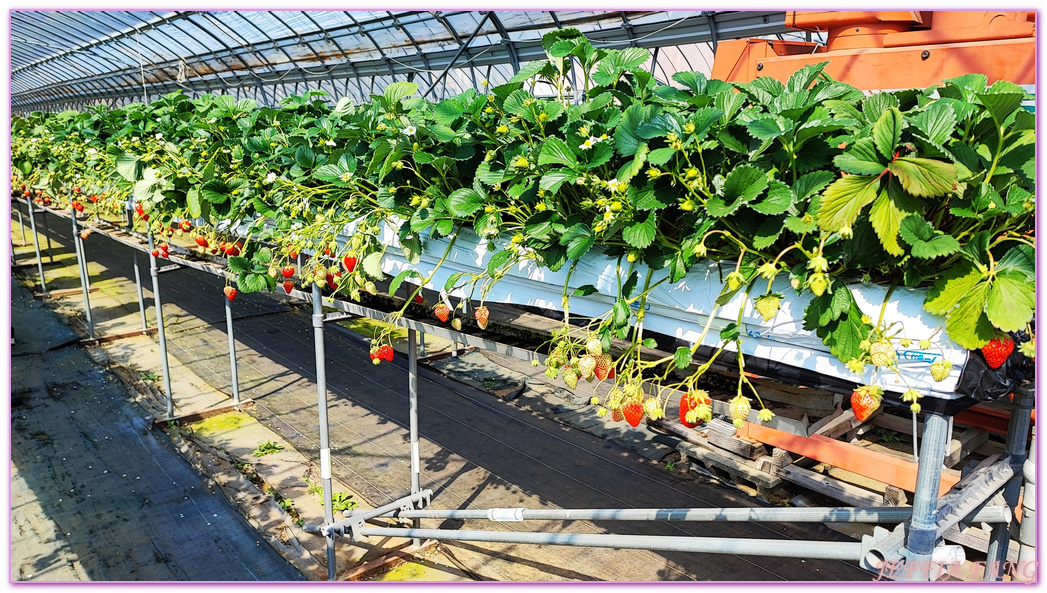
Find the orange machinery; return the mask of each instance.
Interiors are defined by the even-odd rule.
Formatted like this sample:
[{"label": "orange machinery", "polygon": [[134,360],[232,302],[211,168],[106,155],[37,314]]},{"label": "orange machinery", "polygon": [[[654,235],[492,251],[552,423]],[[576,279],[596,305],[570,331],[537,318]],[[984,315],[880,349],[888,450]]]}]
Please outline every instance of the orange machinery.
[{"label": "orange machinery", "polygon": [[923,88],[939,84],[944,79],[971,73],[986,74],[990,84],[1000,79],[1023,85],[1033,85],[1035,81],[1035,13],[1028,11],[787,11],[786,25],[797,30],[827,33],[827,43],[755,39],[730,40],[719,42],[711,78],[743,83],[765,75],[783,81],[804,65],[829,61],[825,71],[834,78],[863,90],[890,90],[906,88]]}]

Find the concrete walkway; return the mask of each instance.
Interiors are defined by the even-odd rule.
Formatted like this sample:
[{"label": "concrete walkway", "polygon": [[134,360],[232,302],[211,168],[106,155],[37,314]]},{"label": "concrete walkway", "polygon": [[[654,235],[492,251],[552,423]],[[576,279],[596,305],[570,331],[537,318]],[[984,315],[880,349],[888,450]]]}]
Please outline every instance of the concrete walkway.
[{"label": "concrete walkway", "polygon": [[[640,429],[613,429],[619,433],[612,441],[546,418],[545,411],[583,405],[547,387],[547,410],[532,396],[518,398],[527,406],[518,406],[424,367],[419,376],[422,487],[434,489],[434,508],[482,508],[499,507],[558,508],[735,507],[757,504],[733,489],[666,469],[648,459],[659,459],[658,437]],[[406,360],[400,355],[392,364],[370,365],[365,340],[352,332],[332,329],[326,336],[333,475],[362,505],[379,506],[406,494],[409,489]],[[525,581],[574,580],[645,581],[674,580],[757,581],[870,580],[875,577],[846,562],[546,546],[451,542],[441,547],[455,564],[485,579]],[[319,457],[312,330],[307,312],[272,295],[243,295],[235,301],[237,353],[241,396],[256,402],[247,412],[283,444],[314,464]],[[174,381],[172,389],[178,411],[197,409],[205,383],[222,392],[231,393],[221,279],[185,268],[161,276]],[[552,522],[470,523],[465,528],[510,530],[848,541],[821,525],[786,524]],[[104,307],[114,325],[138,318],[135,304],[129,249],[96,234],[87,242],[93,280],[113,301]],[[107,348],[115,359],[151,361],[136,354],[152,336],[111,343]],[[219,447],[238,456],[260,444],[261,435],[239,439],[232,430]],[[422,521],[423,527],[462,528],[462,521]],[[272,485],[290,489],[297,472],[292,471]],[[261,458],[255,468],[264,471],[269,460]],[[110,290],[101,279],[114,280]],[[74,309],[83,305],[67,299]]]}]

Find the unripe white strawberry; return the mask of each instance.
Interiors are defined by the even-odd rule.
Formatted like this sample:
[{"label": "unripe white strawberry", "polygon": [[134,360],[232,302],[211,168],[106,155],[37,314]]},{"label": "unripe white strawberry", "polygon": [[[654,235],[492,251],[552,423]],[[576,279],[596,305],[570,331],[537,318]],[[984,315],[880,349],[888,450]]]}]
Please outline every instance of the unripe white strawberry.
[{"label": "unripe white strawberry", "polygon": [[743,396],[739,395],[729,401],[729,413],[735,426],[740,429],[744,426],[744,423],[751,409],[751,403],[749,399]]},{"label": "unripe white strawberry", "polygon": [[598,338],[594,337],[587,341],[586,345],[586,349],[588,353],[595,357],[599,357],[603,352],[603,348],[602,341]]},{"label": "unripe white strawberry", "polygon": [[950,375],[952,366],[950,361],[944,360],[940,360],[931,364],[930,371],[932,378],[937,382],[943,381]]},{"label": "unripe white strawberry", "polygon": [[589,354],[586,354],[581,357],[578,364],[579,375],[583,378],[588,379],[592,377],[596,366],[597,366],[597,361],[595,357]]},{"label": "unripe white strawberry", "polygon": [[564,382],[569,388],[573,390],[577,387],[578,379],[578,374],[571,368],[565,368],[562,377]]},{"label": "unripe white strawberry", "polygon": [[869,348],[870,356],[870,361],[874,366],[881,367],[889,366],[894,363],[896,357],[896,353],[891,343],[887,340],[879,340],[871,344]]}]

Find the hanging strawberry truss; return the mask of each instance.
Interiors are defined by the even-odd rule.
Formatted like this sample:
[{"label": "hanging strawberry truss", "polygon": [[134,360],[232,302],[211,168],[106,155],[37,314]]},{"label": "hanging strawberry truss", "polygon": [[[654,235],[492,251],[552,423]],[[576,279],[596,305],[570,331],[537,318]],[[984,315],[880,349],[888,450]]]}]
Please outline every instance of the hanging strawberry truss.
[{"label": "hanging strawberry truss", "polygon": [[[739,383],[729,411],[738,422],[747,417],[754,396],[764,422],[772,416],[747,376],[741,348],[723,349],[744,340],[741,317],[711,336],[713,310],[696,344],[659,359],[649,353],[658,344],[643,330],[646,300],[656,286],[680,281],[694,265],[713,259],[725,267],[717,309],[743,293],[763,320],[773,320],[787,294],[770,290],[774,279],[787,276],[792,292],[813,295],[802,321],[854,375],[865,408],[879,405],[881,369],[897,369],[896,349],[911,342],[902,327],[885,323],[882,313],[896,287],[924,289],[926,310],[942,319],[937,333],[919,338],[925,350],[945,336],[970,351],[1005,342],[1017,331],[1031,338],[1034,309],[1034,115],[1021,106],[1027,95],[1020,86],[974,74],[943,81],[941,86],[867,95],[824,74],[824,64],[801,68],[784,83],[764,77],[745,84],[710,80],[696,72],[680,72],[666,85],[643,67],[650,57],[647,49],[597,50],[577,30],[560,30],[542,39],[548,60],[528,64],[506,84],[433,102],[417,96],[417,84],[397,81],[361,106],[343,98],[332,106],[320,90],[288,98],[275,107],[259,107],[253,100],[211,95],[192,100],[176,92],[152,103],[12,118],[14,195],[73,201],[72,208],[119,217],[129,196],[137,203],[136,219],[162,239],[188,233],[204,253],[225,256],[241,293],[312,286],[356,300],[387,278],[389,295],[407,292],[399,318],[427,286],[442,293],[432,312],[442,322],[487,324],[486,298],[493,285],[524,262],[568,274],[562,295],[563,325],[546,345],[548,374],[573,388],[581,378],[612,382],[608,395],[594,400],[599,412],[637,424],[642,416],[661,417],[670,392],[683,391],[681,420],[690,425],[711,418],[711,403],[697,383],[718,357],[736,357]],[[582,326],[570,323],[570,301],[597,293],[592,284],[571,289],[571,272],[591,252],[617,262],[618,275],[611,309]],[[442,287],[431,282],[462,234],[479,235],[493,255],[485,269],[452,275]],[[890,286],[878,319],[864,314],[849,289],[856,282]],[[388,280],[381,265],[391,248],[414,265]],[[434,270],[417,266],[428,246],[443,238]],[[388,330],[379,330],[371,357],[376,364],[387,357]],[[716,343],[716,353],[697,367],[692,360],[700,343]],[[920,392],[910,388],[903,397],[918,412]],[[1032,358],[1032,339],[1019,348]],[[935,378],[949,373],[940,363]]]}]

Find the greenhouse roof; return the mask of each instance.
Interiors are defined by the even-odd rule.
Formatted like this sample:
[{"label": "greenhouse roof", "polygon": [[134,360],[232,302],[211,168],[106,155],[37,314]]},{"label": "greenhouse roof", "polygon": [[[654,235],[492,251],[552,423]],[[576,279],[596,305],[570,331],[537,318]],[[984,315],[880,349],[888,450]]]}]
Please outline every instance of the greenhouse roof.
[{"label": "greenhouse roof", "polygon": [[13,111],[66,109],[101,103],[113,106],[158,97],[181,88],[191,96],[207,92],[251,97],[267,105],[314,88],[360,100],[396,80],[412,80],[434,99],[455,94],[488,78],[495,85],[509,79],[527,62],[544,57],[540,36],[556,28],[578,28],[598,47],[619,48],[633,45],[652,49],[651,71],[664,80],[680,69],[709,72],[716,43],[722,39],[801,34],[785,28],[783,11],[474,11],[305,11],[283,10],[234,11],[11,10],[11,106]]}]

